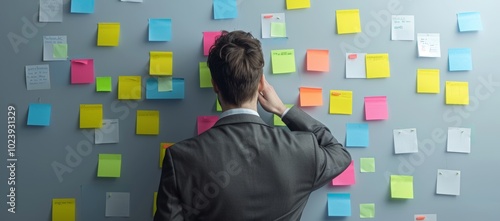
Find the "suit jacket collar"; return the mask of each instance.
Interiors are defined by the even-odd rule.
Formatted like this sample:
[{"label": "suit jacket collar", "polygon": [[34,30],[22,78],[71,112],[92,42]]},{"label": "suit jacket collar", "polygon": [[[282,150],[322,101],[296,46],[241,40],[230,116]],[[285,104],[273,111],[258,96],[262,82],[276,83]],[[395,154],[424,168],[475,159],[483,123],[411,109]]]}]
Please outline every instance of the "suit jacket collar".
[{"label": "suit jacket collar", "polygon": [[228,116],[219,119],[213,127],[216,127],[230,124],[245,123],[254,123],[263,125],[268,126],[259,116],[257,116],[250,114],[236,114]]}]

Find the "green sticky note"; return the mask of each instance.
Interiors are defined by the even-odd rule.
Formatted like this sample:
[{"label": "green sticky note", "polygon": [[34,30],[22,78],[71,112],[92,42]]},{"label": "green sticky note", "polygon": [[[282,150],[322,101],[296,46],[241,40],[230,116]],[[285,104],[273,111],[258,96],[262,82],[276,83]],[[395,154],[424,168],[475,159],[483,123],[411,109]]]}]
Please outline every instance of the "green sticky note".
[{"label": "green sticky note", "polygon": [[216,99],[216,111],[221,112],[222,110],[221,104],[220,103],[217,97]]},{"label": "green sticky note", "polygon": [[406,199],[412,199],[414,198],[413,193],[413,176],[393,175],[391,175],[391,197],[393,198]]},{"label": "green sticky note", "polygon": [[272,68],[273,74],[277,74],[290,73],[296,72],[296,67],[295,60],[294,49],[284,49],[282,50],[272,50],[271,52]]},{"label": "green sticky note", "polygon": [[360,204],[360,218],[374,218],[375,216],[375,204],[371,203],[372,204]]},{"label": "green sticky note", "polygon": [[122,155],[120,154],[99,154],[98,171],[97,177],[120,177],[121,171],[121,163]]},{"label": "green sticky note", "polygon": [[67,56],[67,51],[68,47],[67,44],[53,44],[53,58],[64,59],[65,59],[69,56]]},{"label": "green sticky note", "polygon": [[168,77],[158,77],[158,92],[174,91],[173,90],[173,83],[172,79],[174,79],[170,76]]},{"label": "green sticky note", "polygon": [[[281,116],[276,115],[275,114],[273,118],[274,122],[274,126],[286,126],[286,124],[281,120]],[[284,105],[288,108],[290,108],[294,105],[292,104],[286,104]]]},{"label": "green sticky note", "polygon": [[211,81],[211,73],[209,68],[207,64],[207,62],[200,62],[199,65],[200,86],[200,88],[209,88],[213,87]]},{"label": "green sticky note", "polygon": [[286,37],[286,23],[280,22],[272,22],[271,25],[271,34],[270,32],[271,37]]},{"label": "green sticky note", "polygon": [[375,172],[375,158],[360,158],[360,172]]},{"label": "green sticky note", "polygon": [[99,92],[111,92],[112,90],[112,78],[110,77],[96,77],[96,91]]}]

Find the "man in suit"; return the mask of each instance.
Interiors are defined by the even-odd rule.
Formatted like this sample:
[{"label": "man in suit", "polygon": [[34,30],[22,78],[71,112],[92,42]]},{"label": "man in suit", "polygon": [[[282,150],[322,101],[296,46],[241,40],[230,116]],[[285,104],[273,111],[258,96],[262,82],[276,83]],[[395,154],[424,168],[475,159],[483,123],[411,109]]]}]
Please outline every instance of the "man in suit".
[{"label": "man in suit", "polygon": [[[211,71],[213,88],[218,97],[223,110],[219,120],[212,128],[197,136],[177,143],[166,150],[157,201],[157,210],[154,221],[206,220],[211,221],[254,220],[262,221],[271,220],[299,220],[311,192],[323,186],[347,168],[351,161],[350,155],[340,143],[336,140],[327,127],[295,106],[288,110],[263,75],[264,61],[260,42],[249,33],[241,31],[223,32],[212,47],[208,57],[208,65]],[[290,131],[266,125],[257,112],[257,102],[265,111],[281,116]]]}]

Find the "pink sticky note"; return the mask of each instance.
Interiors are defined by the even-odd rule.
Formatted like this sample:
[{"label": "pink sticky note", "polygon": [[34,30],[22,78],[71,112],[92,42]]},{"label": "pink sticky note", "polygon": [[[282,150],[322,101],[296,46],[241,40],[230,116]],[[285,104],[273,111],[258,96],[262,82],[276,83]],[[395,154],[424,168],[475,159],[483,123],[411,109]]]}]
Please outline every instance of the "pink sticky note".
[{"label": "pink sticky note", "polygon": [[370,97],[365,97],[364,102],[365,100],[365,118],[367,121],[370,120],[384,120],[388,119],[388,109],[387,100],[386,96],[374,96]]},{"label": "pink sticky note", "polygon": [[214,44],[216,39],[221,35],[221,31],[216,31],[218,32],[203,32],[203,40],[204,56],[208,56],[210,48]]},{"label": "pink sticky note", "polygon": [[352,160],[349,166],[348,166],[346,170],[332,180],[332,185],[337,186],[339,186],[352,185],[356,183],[355,178],[355,173],[354,164]]},{"label": "pink sticky note", "polygon": [[218,121],[219,117],[217,116],[199,116],[197,119],[197,121],[198,135],[204,132],[209,129]]},{"label": "pink sticky note", "polygon": [[73,59],[75,60],[71,60],[71,84],[83,84],[94,83],[94,60],[92,59]]}]

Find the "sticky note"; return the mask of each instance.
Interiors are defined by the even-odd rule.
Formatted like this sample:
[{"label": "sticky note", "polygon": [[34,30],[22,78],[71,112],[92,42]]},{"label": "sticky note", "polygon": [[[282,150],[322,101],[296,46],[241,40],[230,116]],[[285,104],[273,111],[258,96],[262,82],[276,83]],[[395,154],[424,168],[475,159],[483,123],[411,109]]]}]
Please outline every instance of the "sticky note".
[{"label": "sticky note", "polygon": [[368,147],[369,143],[369,128],[367,123],[347,123],[346,126],[346,147]]},{"label": "sticky note", "polygon": [[371,172],[375,172],[375,158],[360,158],[360,172],[364,173]]},{"label": "sticky note", "polygon": [[346,67],[346,78],[366,78],[366,53],[346,53],[346,59],[345,57],[346,63],[345,61]]},{"label": "sticky note", "polygon": [[391,175],[390,178],[391,198],[406,199],[412,199],[414,198],[413,191],[413,176],[397,175]]},{"label": "sticky note", "polygon": [[97,176],[100,177],[106,177],[117,178],[121,176],[121,172],[122,156],[121,154],[99,154],[98,168],[98,172]]},{"label": "sticky note", "polygon": [[271,37],[287,37],[286,32],[286,23],[278,22],[272,22],[271,25]]},{"label": "sticky note", "polygon": [[148,35],[148,40],[151,41],[171,41],[172,39],[172,23],[171,19],[167,18],[150,18],[149,20]]},{"label": "sticky note", "polygon": [[184,99],[185,93],[185,86],[184,79],[182,78],[172,78],[172,90],[170,91],[159,91],[158,79],[152,77],[147,79],[146,86],[146,99]]},{"label": "sticky note", "polygon": [[62,61],[67,60],[67,52],[68,48],[67,41],[67,36],[62,35],[60,36],[43,36],[43,61]]},{"label": "sticky note", "polygon": [[354,161],[351,161],[350,165],[348,166],[346,170],[345,170],[339,175],[332,180],[332,185],[334,186],[338,186],[353,185],[356,183],[355,176]]},{"label": "sticky note", "polygon": [[458,27],[460,32],[477,31],[479,31],[483,29],[482,24],[481,17],[479,12],[462,12],[457,14]]},{"label": "sticky note", "polygon": [[88,13],[86,14],[94,13],[94,0],[71,0],[71,13]]},{"label": "sticky note", "polygon": [[156,192],[154,192],[153,203],[153,216],[155,215],[157,208],[157,197],[158,193]]},{"label": "sticky note", "polygon": [[161,76],[157,78],[158,82],[158,92],[162,92],[171,91],[173,90],[173,77],[165,76]]},{"label": "sticky note", "polygon": [[417,153],[418,151],[418,145],[417,132],[416,128],[410,128],[406,129],[397,129],[393,130],[393,135],[395,150],[395,154],[412,153]]},{"label": "sticky note", "polygon": [[159,164],[159,168],[162,168],[164,158],[166,153],[166,149],[172,146],[175,143],[161,143],[160,146],[160,155]]},{"label": "sticky note", "polygon": [[228,19],[237,18],[238,14],[237,5],[237,1],[235,0],[213,0],[213,7],[214,19]]},{"label": "sticky note", "polygon": [[272,70],[273,74],[278,74],[291,73],[296,72],[296,67],[295,60],[294,49],[284,49],[282,50],[272,50],[271,53]]},{"label": "sticky note", "polygon": [[94,83],[94,60],[92,59],[74,59],[72,60],[71,61],[71,84],[83,84]]},{"label": "sticky note", "polygon": [[373,96],[369,97],[365,97],[364,101],[365,105],[365,120],[384,120],[388,119],[388,110],[387,97],[385,96]]},{"label": "sticky note", "polygon": [[218,112],[222,112],[222,108],[218,98],[216,98],[216,111]]},{"label": "sticky note", "polygon": [[98,23],[98,33],[97,46],[118,46],[119,44],[120,30],[120,23]]},{"label": "sticky note", "polygon": [[80,104],[80,112],[79,121],[80,127],[81,129],[94,128],[101,128],[102,126],[103,115],[102,104]]},{"label": "sticky note", "polygon": [[367,78],[386,78],[390,77],[390,69],[389,58],[387,53],[383,54],[366,54],[366,74]]},{"label": "sticky note", "polygon": [[55,198],[53,199],[52,200],[52,221],[75,221],[76,215],[76,199],[74,198]]},{"label": "sticky note", "polygon": [[448,128],[447,145],[447,152],[468,153],[472,152],[471,151],[471,128],[466,128],[450,127]]},{"label": "sticky note", "polygon": [[34,126],[48,126],[50,125],[51,113],[51,109],[52,105],[50,104],[43,104],[38,103],[34,104],[30,104],[28,114],[27,125]]},{"label": "sticky note", "polygon": [[216,31],[214,32],[203,32],[203,40],[204,56],[208,56],[211,46],[215,44],[216,39],[220,36],[222,32],[220,31]]},{"label": "sticky note", "polygon": [[301,107],[312,106],[321,106],[323,105],[322,92],[322,88],[302,87],[300,87],[299,91],[300,93],[299,97],[300,96],[299,100],[300,104]]},{"label": "sticky note", "polygon": [[129,217],[130,215],[130,193],[128,192],[107,192],[106,195],[106,201],[105,216],[108,217]]},{"label": "sticky note", "polygon": [[38,16],[39,14],[39,22],[62,22],[63,20],[63,0],[40,0],[39,11]]},{"label": "sticky note", "polygon": [[68,49],[68,45],[66,44],[53,44],[53,58],[55,59],[59,59],[66,60],[68,56],[67,53]]},{"label": "sticky note", "polygon": [[150,67],[149,71],[150,75],[152,75],[171,76],[173,71],[173,52],[151,51],[150,54]]},{"label": "sticky note", "polygon": [[94,140],[95,144],[103,144],[118,143],[119,141],[119,120],[117,119],[103,119],[103,124],[101,128],[95,129],[95,133]]},{"label": "sticky note", "polygon": [[468,82],[447,81],[446,82],[446,89],[445,87],[446,95],[446,104],[464,105],[468,105],[469,103],[469,93]]},{"label": "sticky note", "polygon": [[437,176],[437,181],[436,194],[449,195],[453,195],[457,196],[460,195],[460,186],[461,172],[457,170],[452,170],[438,169]]},{"label": "sticky note", "polygon": [[310,8],[310,0],[286,0],[286,4],[287,10],[296,9]]},{"label": "sticky note", "polygon": [[328,205],[328,216],[351,216],[351,197],[350,193],[328,193],[327,197]]},{"label": "sticky note", "polygon": [[336,10],[337,34],[344,34],[357,33],[361,32],[361,25],[360,20],[359,9],[351,9],[347,10]]},{"label": "sticky note", "polygon": [[50,70],[49,65],[45,64],[46,65],[27,65],[25,68],[26,84],[27,90],[40,90],[49,89],[51,88],[50,75]]},{"label": "sticky note", "polygon": [[414,30],[414,16],[412,15],[392,15],[391,36],[391,40],[406,40],[413,41],[415,37]]},{"label": "sticky note", "polygon": [[329,50],[312,49],[308,49],[306,55],[307,71],[328,72],[330,69],[329,54]]},{"label": "sticky note", "polygon": [[472,60],[471,49],[469,48],[451,48],[448,50],[449,66],[449,71],[468,71],[472,70]]},{"label": "sticky note", "polygon": [[118,81],[118,99],[121,100],[140,100],[142,96],[141,76],[119,76]]},{"label": "sticky note", "polygon": [[440,34],[438,33],[418,33],[417,35],[417,39],[418,53],[419,57],[441,57],[440,42]]},{"label": "sticky note", "polygon": [[440,91],[440,70],[438,69],[418,69],[417,72],[417,93],[439,93]]},{"label": "sticky note", "polygon": [[[281,116],[279,116],[275,114],[273,114],[273,125],[276,126],[286,126],[286,124],[282,121]],[[286,104],[284,105],[288,108],[292,108],[293,106],[293,104]]]},{"label": "sticky note", "polygon": [[198,135],[204,132],[214,126],[217,121],[218,121],[219,117],[217,116],[198,116],[197,119],[197,123]]},{"label": "sticky note", "polygon": [[374,218],[375,216],[375,204],[373,203],[369,203],[367,204],[360,204],[360,218]]},{"label": "sticky note", "polygon": [[159,128],[160,122],[159,124],[160,120],[159,111],[153,110],[137,110],[136,129],[136,134],[141,135],[158,135],[160,127]]},{"label": "sticky note", "polygon": [[[272,24],[275,23],[283,23],[280,25],[274,24],[274,28],[281,27],[281,28],[285,27],[286,22],[285,13],[264,13],[266,14],[261,14],[261,28],[262,38],[281,38],[286,37],[286,33],[285,36],[276,34],[276,30],[275,29],[273,34],[276,36],[272,36]],[[282,36],[284,37],[279,37]]]},{"label": "sticky note", "polygon": [[415,214],[414,217],[414,221],[437,221],[437,214]]},{"label": "sticky note", "polygon": [[108,76],[104,77],[96,77],[96,91],[99,92],[111,92],[112,90],[112,78]]},{"label": "sticky note", "polygon": [[200,88],[211,88],[213,87],[212,83],[212,79],[210,70],[207,64],[207,62],[200,62],[199,65],[199,72],[200,84]]},{"label": "sticky note", "polygon": [[352,91],[338,90],[330,90],[330,94],[329,95],[330,99],[329,112],[331,114],[342,114],[351,115],[352,113]]}]

